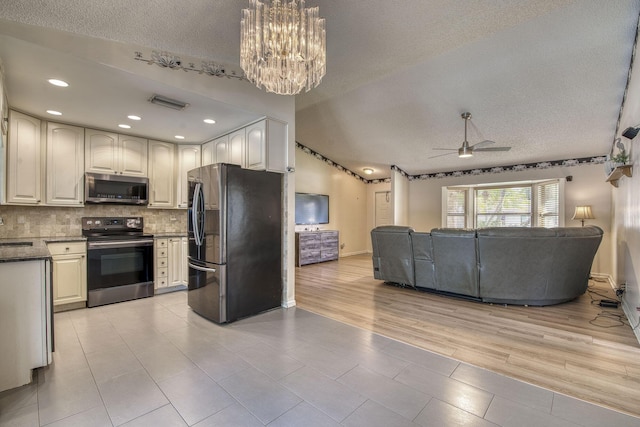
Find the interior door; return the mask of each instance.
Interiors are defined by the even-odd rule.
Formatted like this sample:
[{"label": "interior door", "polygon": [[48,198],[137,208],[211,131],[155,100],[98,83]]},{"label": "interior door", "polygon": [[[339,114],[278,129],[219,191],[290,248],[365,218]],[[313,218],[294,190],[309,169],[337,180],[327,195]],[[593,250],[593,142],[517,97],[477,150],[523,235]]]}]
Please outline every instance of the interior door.
[{"label": "interior door", "polygon": [[392,225],[391,214],[390,191],[384,192],[375,192],[375,226]]}]

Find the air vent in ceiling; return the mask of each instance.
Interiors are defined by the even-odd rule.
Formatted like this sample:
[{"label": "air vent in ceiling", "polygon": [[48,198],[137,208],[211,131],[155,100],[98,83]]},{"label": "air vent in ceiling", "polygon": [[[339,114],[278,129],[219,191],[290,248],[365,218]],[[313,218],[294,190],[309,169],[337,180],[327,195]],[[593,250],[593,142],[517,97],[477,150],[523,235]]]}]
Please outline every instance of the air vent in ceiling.
[{"label": "air vent in ceiling", "polygon": [[177,110],[183,110],[190,105],[187,103],[159,95],[155,94],[150,98],[149,97],[149,102],[158,105]]}]

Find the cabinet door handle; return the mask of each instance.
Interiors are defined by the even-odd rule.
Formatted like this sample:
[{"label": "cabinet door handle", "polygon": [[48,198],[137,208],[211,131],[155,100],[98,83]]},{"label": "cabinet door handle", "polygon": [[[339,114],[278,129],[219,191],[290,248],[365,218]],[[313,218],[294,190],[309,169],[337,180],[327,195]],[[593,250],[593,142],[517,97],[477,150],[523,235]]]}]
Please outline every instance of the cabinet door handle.
[{"label": "cabinet door handle", "polygon": [[214,268],[207,268],[198,266],[191,263],[188,263],[188,267],[192,268],[199,271],[208,272],[216,272],[216,269]]}]

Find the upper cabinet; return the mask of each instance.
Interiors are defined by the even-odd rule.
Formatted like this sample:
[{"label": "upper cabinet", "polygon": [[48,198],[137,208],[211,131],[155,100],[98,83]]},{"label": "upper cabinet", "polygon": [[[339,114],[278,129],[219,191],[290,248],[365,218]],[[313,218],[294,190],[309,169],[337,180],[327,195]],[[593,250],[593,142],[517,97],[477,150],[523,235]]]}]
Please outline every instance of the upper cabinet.
[{"label": "upper cabinet", "polygon": [[86,129],[85,134],[85,148],[86,152],[85,165],[86,172],[90,172],[108,174],[118,174],[132,176],[147,176],[147,155],[148,141],[143,138],[117,134],[103,131]]},{"label": "upper cabinet", "polygon": [[287,160],[287,136],[288,128],[286,123],[272,119],[265,119],[246,127],[245,162],[244,167],[250,169],[265,170],[282,173],[286,172]]},{"label": "upper cabinet", "polygon": [[9,128],[7,158],[7,204],[22,204],[35,205],[41,203],[41,170],[42,166],[41,159],[41,121],[37,119],[11,110],[9,118]]},{"label": "upper cabinet", "polygon": [[[54,123],[41,122],[40,120],[12,110],[10,118],[7,169],[7,204],[15,204],[64,206],[81,206],[83,202],[84,146],[84,128]],[[44,191],[43,188],[43,175],[44,170]]]},{"label": "upper cabinet", "polygon": [[149,202],[148,206],[154,208],[175,208],[175,203],[175,153],[175,144],[156,141],[149,141],[148,158],[149,186]]},{"label": "upper cabinet", "polygon": [[263,120],[247,127],[246,130],[246,162],[245,167],[249,169],[266,170],[266,120]]},{"label": "upper cabinet", "polygon": [[266,119],[265,142],[266,147],[265,152],[266,160],[265,169],[269,171],[275,172],[286,173],[288,162],[288,124],[278,120],[270,119]]},{"label": "upper cabinet", "polygon": [[246,128],[243,128],[228,135],[227,154],[227,163],[239,165],[245,167],[246,162],[245,157],[246,132]]},{"label": "upper cabinet", "polygon": [[204,144],[202,148],[203,152],[202,159],[203,165],[214,163],[227,163],[236,164],[248,169],[265,170],[284,173],[286,171],[287,159],[288,127],[286,123],[272,119],[265,119]]},{"label": "upper cabinet", "polygon": [[84,196],[83,192],[84,186],[84,128],[48,122],[46,133],[46,187],[45,192],[47,205],[71,206],[78,206],[83,204]]},{"label": "upper cabinet", "polygon": [[177,185],[177,208],[188,208],[188,193],[189,189],[188,184],[188,172],[193,169],[201,166],[201,149],[200,145],[177,145],[178,159],[178,165],[177,170],[178,174],[176,179]]},{"label": "upper cabinet", "polygon": [[229,135],[225,135],[208,142],[202,145],[202,165],[204,166],[209,164],[220,163],[228,163],[228,157]]}]

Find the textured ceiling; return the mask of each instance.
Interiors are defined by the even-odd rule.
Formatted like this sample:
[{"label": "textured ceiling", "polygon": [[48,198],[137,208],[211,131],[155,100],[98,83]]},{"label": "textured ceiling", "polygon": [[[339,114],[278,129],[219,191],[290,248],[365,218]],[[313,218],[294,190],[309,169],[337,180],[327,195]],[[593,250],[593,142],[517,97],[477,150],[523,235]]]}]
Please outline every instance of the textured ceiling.
[{"label": "textured ceiling", "polygon": [[[327,19],[328,64],[326,77],[318,88],[296,97],[296,140],[358,173],[367,165],[377,170],[373,177],[389,176],[389,166],[394,164],[412,174],[601,155],[610,149],[623,96],[640,7],[638,0],[599,1],[519,0],[500,2],[489,0],[372,0],[365,2],[326,0],[307,0],[307,6],[320,6],[320,14]],[[249,3],[236,0],[210,1],[72,1],[4,0],[0,5],[0,19],[128,44],[132,49],[162,49],[184,56],[220,61],[238,69],[240,10]],[[145,75],[125,76],[79,57],[65,58],[64,45],[53,51],[22,42],[5,29],[0,50],[10,86],[10,102],[20,99],[20,109],[39,111],[35,94],[26,95],[29,84],[22,61],[41,62],[41,68],[71,64],[83,73],[99,75],[101,79],[92,79],[94,96],[103,96],[106,104],[99,115],[87,110],[79,123],[108,128],[106,118],[120,98],[107,96],[112,91],[130,92],[153,83],[145,81]],[[468,142],[473,143],[488,139],[513,148],[506,153],[477,153],[472,159],[459,159],[454,155],[431,159],[436,147],[459,148],[464,136],[464,124],[459,115],[469,110],[473,115]],[[190,120],[202,120],[196,108],[181,119],[181,128],[194,128],[194,142],[222,129],[196,131]],[[225,105],[211,105],[217,111],[226,111],[229,123],[250,119],[256,115]],[[157,131],[171,133],[164,127],[174,119],[163,117]],[[161,87],[166,91],[181,96],[175,88]],[[178,78],[194,78],[186,72]],[[202,96],[203,109],[209,101]],[[87,49],[94,45],[87,39]]]}]

